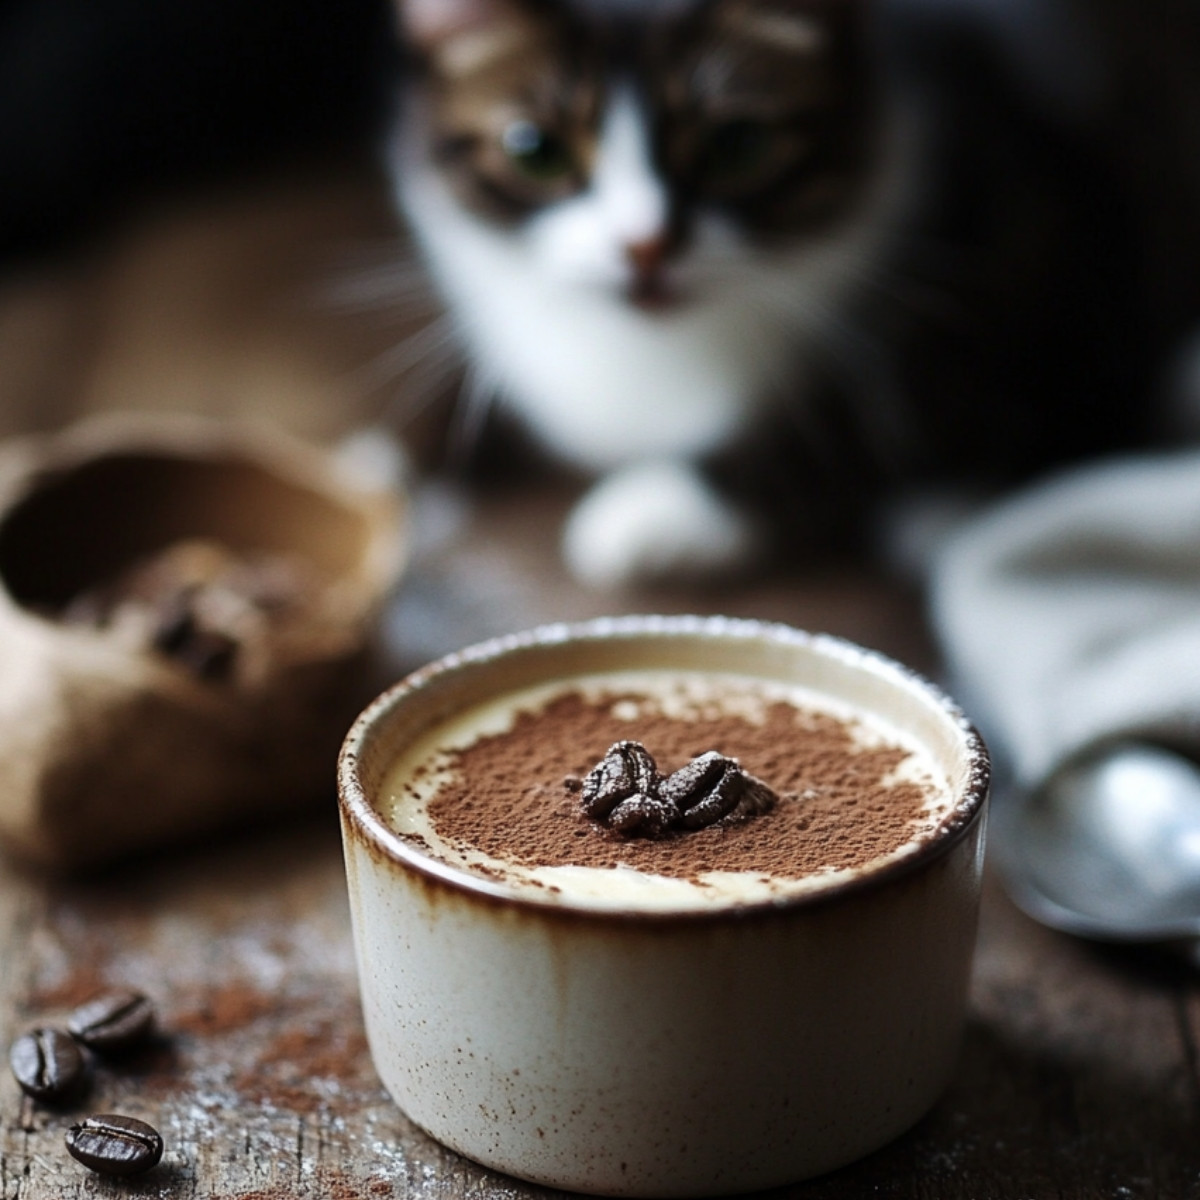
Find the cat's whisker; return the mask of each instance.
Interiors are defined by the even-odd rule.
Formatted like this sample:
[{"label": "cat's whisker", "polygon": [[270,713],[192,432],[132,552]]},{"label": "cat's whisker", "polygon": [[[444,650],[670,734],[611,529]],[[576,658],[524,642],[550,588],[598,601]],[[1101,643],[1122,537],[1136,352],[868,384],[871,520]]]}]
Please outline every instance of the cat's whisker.
[{"label": "cat's whisker", "polygon": [[407,305],[420,298],[432,309],[435,301],[434,292],[426,268],[407,244],[392,239],[338,247],[337,251],[326,254],[320,269],[321,282],[317,290],[316,300],[323,308],[357,312]]},{"label": "cat's whisker", "polygon": [[448,458],[451,465],[461,468],[466,464],[479,444],[487,418],[498,395],[497,381],[491,374],[473,363],[465,370],[456,403],[448,441]]},{"label": "cat's whisker", "polygon": [[424,363],[412,369],[394,388],[388,410],[393,420],[402,425],[415,419],[433,404],[449,395],[451,384],[461,366],[456,356],[448,356],[439,361]]},{"label": "cat's whisker", "polygon": [[[883,462],[895,462],[907,452],[909,442],[901,394],[896,387],[884,346],[850,321],[845,308],[823,292],[798,288],[794,279],[778,278],[764,281],[761,291],[763,319],[775,318],[784,307],[798,327],[804,329],[808,361],[820,366],[856,405],[856,417],[866,439]],[[785,406],[806,439],[821,442],[819,414],[802,404]],[[776,370],[782,384],[795,383],[795,376],[787,372],[790,364],[778,363]]]},{"label": "cat's whisker", "polygon": [[448,385],[459,368],[459,352],[449,319],[441,316],[358,368],[352,375],[352,384],[365,396],[387,391],[391,393],[387,408],[390,418],[400,424],[413,420],[446,392]]},{"label": "cat's whisker", "polygon": [[882,266],[873,272],[863,272],[863,285],[874,295],[883,299],[884,306],[913,314],[919,327],[927,331],[937,331],[969,336],[987,332],[987,318],[979,308],[965,301],[960,290],[949,284],[916,276],[910,272]]},{"label": "cat's whisker", "polygon": [[854,411],[865,444],[871,447],[879,463],[895,468],[910,458],[914,451],[911,424],[905,418],[903,392],[897,387],[886,348],[878,339],[872,338],[839,315],[831,312],[822,329],[820,345],[826,363],[843,386],[844,391],[857,407]]},{"label": "cat's whisker", "polygon": [[963,299],[988,284],[993,270],[960,247],[941,242],[939,250],[934,239],[926,239],[923,251],[916,240],[908,239],[887,261],[857,264],[857,276],[863,285],[882,298],[914,314],[926,325],[933,323],[946,330],[974,333],[981,329],[984,318],[978,308]]},{"label": "cat's whisker", "polygon": [[433,357],[448,353],[454,343],[452,323],[448,317],[442,316],[432,321],[377,356],[361,369],[363,376],[382,382],[397,379]]},{"label": "cat's whisker", "polygon": [[782,317],[788,325],[801,329],[814,328],[825,321],[829,308],[824,297],[799,284],[795,277],[787,278],[767,278],[759,280],[748,303],[758,309],[760,317],[769,324],[777,323]]},{"label": "cat's whisker", "polygon": [[337,253],[328,255],[328,271],[340,275],[354,275],[382,268],[405,266],[421,271],[420,261],[404,237],[368,241],[345,242],[339,246]]},{"label": "cat's whisker", "polygon": [[437,305],[427,277],[422,270],[409,264],[391,264],[371,268],[352,275],[345,275],[324,289],[323,297],[332,306],[345,310],[362,311],[400,306],[417,300],[422,301],[431,309]]},{"label": "cat's whisker", "polygon": [[906,275],[882,270],[871,272],[864,270],[861,279],[866,290],[901,309],[917,315],[925,324],[935,323],[945,329],[962,328],[968,319],[961,302],[951,289]]}]

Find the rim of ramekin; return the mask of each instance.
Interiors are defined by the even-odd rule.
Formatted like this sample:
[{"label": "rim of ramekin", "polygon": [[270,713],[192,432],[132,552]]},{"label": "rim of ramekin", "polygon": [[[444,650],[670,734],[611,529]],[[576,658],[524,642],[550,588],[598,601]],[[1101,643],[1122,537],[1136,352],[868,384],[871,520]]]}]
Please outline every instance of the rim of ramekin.
[{"label": "rim of ramekin", "polygon": [[[337,761],[338,798],[343,817],[371,848],[390,861],[452,891],[545,916],[621,922],[665,922],[726,921],[812,908],[884,886],[941,858],[963,839],[984,811],[991,780],[990,754],[981,735],[956,702],[932,680],[895,659],[836,635],[803,630],[781,622],[723,616],[633,614],[571,622],[556,622],[497,636],[446,654],[406,675],[366,705],[346,734]],[[573,642],[662,637],[681,638],[707,637],[747,641],[765,639],[786,646],[801,646],[850,666],[869,670],[903,688],[923,695],[959,731],[968,768],[962,795],[932,836],[911,852],[809,892],[702,907],[655,909],[574,903],[564,898],[544,899],[432,857],[390,827],[367,796],[358,769],[362,751],[386,714],[437,677],[488,664],[517,652]]]}]

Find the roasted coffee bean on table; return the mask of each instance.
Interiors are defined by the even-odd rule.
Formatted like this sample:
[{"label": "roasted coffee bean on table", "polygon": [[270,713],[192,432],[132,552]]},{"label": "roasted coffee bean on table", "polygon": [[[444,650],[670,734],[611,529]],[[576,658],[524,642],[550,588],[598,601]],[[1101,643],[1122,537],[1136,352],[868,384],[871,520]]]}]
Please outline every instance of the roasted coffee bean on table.
[{"label": "roasted coffee bean on table", "polygon": [[160,1161],[163,1151],[163,1141],[157,1130],[141,1120],[117,1114],[98,1114],[70,1127],[66,1135],[66,1145],[69,1153],[82,1164],[101,1174],[120,1176],[138,1174],[150,1169]]},{"label": "roasted coffee bean on table", "polygon": [[24,1034],[12,1044],[9,1055],[12,1072],[22,1090],[31,1097],[43,1103],[62,1104],[80,1096],[88,1079],[88,1065],[78,1045],[67,1032],[53,1028],[39,1028]]},{"label": "roasted coffee bean on table", "polygon": [[99,1054],[118,1055],[132,1050],[147,1040],[155,1026],[155,1013],[153,1005],[145,995],[137,991],[122,989],[100,994],[75,1009],[68,1018],[67,1029],[76,1039]]}]

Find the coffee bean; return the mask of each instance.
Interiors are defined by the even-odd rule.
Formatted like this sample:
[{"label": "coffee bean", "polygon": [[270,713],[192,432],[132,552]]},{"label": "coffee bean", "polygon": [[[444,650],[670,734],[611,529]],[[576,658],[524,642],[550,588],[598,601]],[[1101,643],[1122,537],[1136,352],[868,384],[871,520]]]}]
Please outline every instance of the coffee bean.
[{"label": "coffee bean", "polygon": [[678,809],[671,803],[656,796],[639,793],[620,802],[609,815],[609,823],[613,829],[627,836],[658,837],[665,833],[678,818]]},{"label": "coffee bean", "polygon": [[82,1092],[87,1079],[87,1064],[78,1046],[66,1032],[52,1028],[39,1028],[19,1037],[10,1048],[10,1065],[17,1082],[25,1093],[41,1102],[55,1104],[67,1102]]},{"label": "coffee bean", "polygon": [[163,1151],[163,1141],[158,1131],[148,1124],[132,1117],[115,1114],[98,1114],[70,1127],[66,1135],[67,1150],[77,1160],[94,1171],[109,1175],[131,1175],[147,1171],[160,1161]]},{"label": "coffee bean", "polygon": [[657,786],[658,772],[653,758],[641,743],[629,739],[614,744],[581,782],[581,806],[585,815],[595,820],[604,820],[621,801],[636,795],[653,795]]},{"label": "coffee bean", "polygon": [[708,751],[692,760],[663,779],[660,784],[659,793],[663,798],[671,801],[684,813],[704,799],[720,782],[732,761],[716,751]]},{"label": "coffee bean", "polygon": [[614,744],[577,786],[572,786],[571,778],[563,782],[568,791],[580,791],[582,813],[590,819],[604,822],[623,836],[659,837],[678,830],[697,830],[725,820],[739,820],[766,813],[779,799],[769,786],[742,770],[737,761],[715,751],[706,751],[666,777],[660,775],[653,758],[641,743],[628,739]]},{"label": "coffee bean", "polygon": [[154,1026],[155,1018],[153,1005],[143,994],[130,990],[118,990],[100,995],[78,1007],[68,1018],[68,1031],[80,1042],[99,1053],[109,1055],[120,1054],[132,1049],[147,1039]]}]

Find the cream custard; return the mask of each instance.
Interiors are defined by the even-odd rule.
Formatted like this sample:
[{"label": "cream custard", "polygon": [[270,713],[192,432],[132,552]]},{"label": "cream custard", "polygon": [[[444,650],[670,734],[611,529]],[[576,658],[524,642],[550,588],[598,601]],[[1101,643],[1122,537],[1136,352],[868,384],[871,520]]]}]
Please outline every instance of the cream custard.
[{"label": "cream custard", "polygon": [[[954,790],[926,746],[882,718],[804,687],[731,673],[644,670],[597,673],[516,690],[454,715],[418,736],[385,776],[380,806],[395,832],[444,864],[483,876],[533,900],[592,908],[676,910],[772,901],[825,889],[917,851],[955,814]],[[616,743],[625,738],[643,742],[665,773],[706,750],[728,755],[776,791],[779,804],[763,815],[650,839],[619,836],[581,812],[577,782]]]}]

